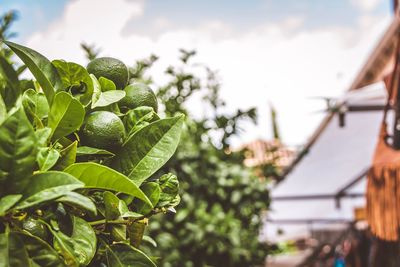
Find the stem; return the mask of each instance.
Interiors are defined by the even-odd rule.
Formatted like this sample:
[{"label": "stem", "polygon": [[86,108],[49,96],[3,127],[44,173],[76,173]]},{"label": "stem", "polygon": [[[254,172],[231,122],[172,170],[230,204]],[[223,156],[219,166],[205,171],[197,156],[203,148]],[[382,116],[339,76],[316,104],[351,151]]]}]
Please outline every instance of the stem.
[{"label": "stem", "polygon": [[121,219],[117,220],[110,220],[108,221],[104,219],[102,220],[95,221],[93,222],[89,222],[90,225],[93,226],[104,224],[128,224],[129,222],[130,221]]},{"label": "stem", "polygon": [[147,218],[151,217],[153,215],[164,212],[166,211],[163,209],[154,209],[149,213],[140,217],[136,218],[132,220],[116,219],[118,220],[110,220],[108,221],[104,219],[96,221],[90,222],[88,223],[92,226],[94,226],[104,224],[130,224],[133,222],[134,222]]}]

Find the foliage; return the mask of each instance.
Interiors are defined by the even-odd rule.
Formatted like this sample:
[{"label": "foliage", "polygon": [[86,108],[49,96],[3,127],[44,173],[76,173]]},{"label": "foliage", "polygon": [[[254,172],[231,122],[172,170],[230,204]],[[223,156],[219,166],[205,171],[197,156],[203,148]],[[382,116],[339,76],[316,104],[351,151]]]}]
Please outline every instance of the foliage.
[{"label": "foliage", "polygon": [[[119,95],[111,81],[102,79],[98,80],[83,67],[75,63],[58,60],[51,62],[41,54],[31,49],[8,41],[3,42],[15,53],[34,76],[35,80],[21,80],[15,65],[5,53],[0,54],[0,267],[45,266],[155,266],[156,259],[143,252],[140,246],[142,240],[153,240],[142,235],[150,217],[158,213],[164,213],[178,204],[180,198],[178,194],[179,183],[176,176],[158,171],[174,153],[179,141],[184,118],[183,114],[176,114],[172,117],[162,119],[156,114],[149,117],[154,112],[143,106],[123,113],[118,110]],[[112,151],[84,146],[80,140],[81,128],[89,114],[100,109],[115,113],[124,123],[125,139],[121,146]],[[8,36],[2,32],[3,37]]]},{"label": "foliage", "polygon": [[[228,115],[224,109],[225,103],[219,96],[220,84],[216,73],[204,66],[190,63],[196,52],[181,50],[180,65],[167,68],[166,73],[170,79],[168,83],[158,88],[158,96],[164,106],[164,112],[169,116],[179,113],[190,114],[187,108],[191,101],[202,101],[207,109],[207,115],[199,119],[189,119],[176,154],[161,170],[179,175],[182,200],[177,215],[167,215],[167,219],[152,221],[150,232],[157,242],[163,266],[241,266],[249,266],[262,265],[267,252],[267,246],[258,242],[257,238],[261,225],[261,214],[268,208],[269,198],[266,186],[268,181],[255,176],[254,171],[243,166],[243,157],[241,153],[229,153],[229,139],[240,132],[242,124],[256,119],[256,109],[239,110]],[[153,55],[150,59],[138,61],[131,69],[131,76],[150,83],[154,79],[146,72],[158,58]]]}]

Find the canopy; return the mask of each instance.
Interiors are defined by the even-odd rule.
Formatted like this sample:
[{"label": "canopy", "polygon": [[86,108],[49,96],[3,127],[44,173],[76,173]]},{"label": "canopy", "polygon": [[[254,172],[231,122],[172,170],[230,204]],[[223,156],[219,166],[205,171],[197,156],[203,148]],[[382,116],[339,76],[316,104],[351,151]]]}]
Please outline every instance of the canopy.
[{"label": "canopy", "polygon": [[[326,126],[301,160],[287,176],[271,192],[272,199],[271,210],[268,214],[262,237],[272,241],[277,241],[307,237],[311,229],[319,228],[328,229],[345,226],[354,219],[354,208],[365,206],[364,196],[366,188],[366,181],[363,177],[365,172],[370,166],[382,118],[382,110],[349,112],[345,115],[345,126],[340,128],[338,116],[332,116]],[[359,96],[346,99],[348,106],[366,107],[371,106],[383,106],[386,92],[383,83],[373,85],[374,97],[371,97],[371,87],[357,91]],[[334,195],[343,197],[335,200]]]}]

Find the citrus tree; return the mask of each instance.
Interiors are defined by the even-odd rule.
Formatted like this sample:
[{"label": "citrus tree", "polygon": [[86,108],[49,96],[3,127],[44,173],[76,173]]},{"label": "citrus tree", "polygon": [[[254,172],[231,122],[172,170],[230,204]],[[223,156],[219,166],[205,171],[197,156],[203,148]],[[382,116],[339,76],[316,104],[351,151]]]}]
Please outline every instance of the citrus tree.
[{"label": "citrus tree", "polygon": [[[3,41],[0,53],[0,267],[53,266],[156,266],[157,259],[141,250],[141,243],[154,244],[154,239],[143,234],[150,217],[158,213],[174,212],[180,198],[178,194],[179,182],[174,174],[157,172],[174,153],[180,138],[184,117],[180,114],[161,119],[157,113],[157,98],[148,86],[138,83],[129,84],[129,74],[126,65],[115,58],[102,58],[93,60],[86,68],[78,64],[61,60],[50,61],[38,52],[13,42]],[[34,79],[21,79],[21,73],[28,68]],[[11,51],[22,61],[23,65],[14,63]],[[135,95],[141,100],[135,103]]]}]

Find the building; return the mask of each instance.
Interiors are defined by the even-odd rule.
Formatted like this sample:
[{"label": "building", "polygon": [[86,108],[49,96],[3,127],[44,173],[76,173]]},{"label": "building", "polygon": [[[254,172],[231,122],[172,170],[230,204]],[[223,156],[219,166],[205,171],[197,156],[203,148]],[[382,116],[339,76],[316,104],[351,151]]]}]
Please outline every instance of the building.
[{"label": "building", "polygon": [[[334,232],[343,233],[357,221],[365,219],[364,215],[366,184],[366,171],[370,168],[382,118],[382,112],[387,97],[386,86],[388,82],[388,76],[393,70],[394,62],[395,44],[400,32],[400,22],[399,18],[395,18],[355,79],[344,99],[339,105],[345,107],[345,127],[341,126],[342,118],[335,113],[328,114],[285,174],[285,179],[271,191],[272,203],[271,210],[268,215],[262,237],[273,242],[292,240],[316,240],[321,243],[321,233]],[[269,266],[299,266],[311,256],[313,250],[309,250],[302,254],[280,260],[274,258]],[[393,114],[389,114],[389,121],[393,121]]]}]

